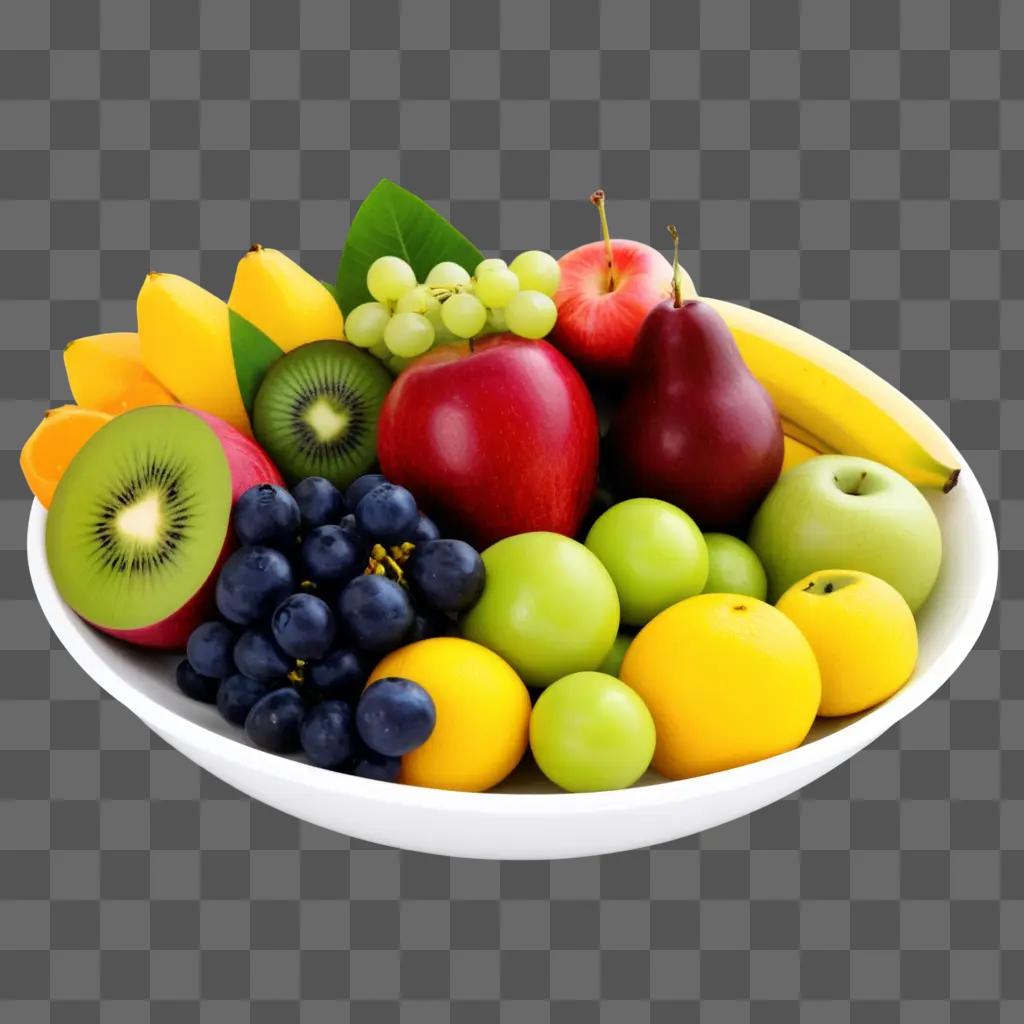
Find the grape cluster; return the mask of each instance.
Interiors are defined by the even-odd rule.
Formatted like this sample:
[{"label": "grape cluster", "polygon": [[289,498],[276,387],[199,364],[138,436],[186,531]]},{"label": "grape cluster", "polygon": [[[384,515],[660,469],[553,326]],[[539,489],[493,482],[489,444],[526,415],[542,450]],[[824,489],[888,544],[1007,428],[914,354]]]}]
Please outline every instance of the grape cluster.
[{"label": "grape cluster", "polygon": [[549,334],[558,315],[552,298],[560,282],[560,267],[550,254],[535,249],[520,253],[510,264],[496,258],[482,260],[472,276],[460,265],[446,260],[432,268],[423,283],[419,283],[411,266],[398,256],[383,256],[374,261],[367,272],[367,287],[375,301],[362,304],[351,311],[345,324],[346,338],[354,345],[367,349],[394,369],[404,368],[405,361],[427,352],[434,344],[508,331],[528,339],[539,339]]},{"label": "grape cluster", "polygon": [[283,755],[301,750],[314,765],[376,779],[395,780],[402,756],[424,743],[434,728],[435,710],[430,694],[412,680],[390,677],[365,685],[379,658],[403,644],[453,632],[455,617],[475,604],[484,586],[484,566],[477,551],[461,540],[441,538],[437,526],[419,510],[413,494],[376,473],[356,479],[344,493],[322,477],[306,478],[291,490],[263,483],[240,495],[233,512],[233,526],[241,546],[226,559],[216,580],[216,603],[220,618],[199,625],[188,639],[186,657],[177,668],[177,684],[188,697],[215,704],[225,720],[243,727],[253,744]]}]

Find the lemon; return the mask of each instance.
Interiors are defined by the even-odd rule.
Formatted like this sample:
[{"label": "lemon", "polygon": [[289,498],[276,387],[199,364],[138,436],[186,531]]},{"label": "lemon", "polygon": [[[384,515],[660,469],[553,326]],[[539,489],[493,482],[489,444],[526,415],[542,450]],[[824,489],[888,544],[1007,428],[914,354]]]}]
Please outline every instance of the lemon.
[{"label": "lemon", "polygon": [[436,707],[436,723],[433,733],[422,746],[403,757],[400,781],[414,785],[450,790],[483,791],[499,783],[516,767],[527,747],[531,705],[528,690],[514,670],[497,654],[480,645],[464,639],[443,637],[417,642],[390,653],[377,665],[368,682],[390,676],[412,679],[428,691]]},{"label": "lemon", "polygon": [[730,594],[703,594],[683,601],[663,611],[641,630],[628,648],[619,677],[639,693],[654,718],[657,736],[653,767],[667,778],[678,779],[736,767],[789,750],[801,744],[815,718],[821,694],[819,671],[811,646],[794,624],[777,609],[752,597]]},{"label": "lemon", "polygon": [[822,683],[821,716],[841,716],[860,712],[888,698],[906,683],[913,671],[919,651],[915,619],[905,599],[886,581],[861,571],[816,571],[788,588],[775,606],[797,625],[809,642],[818,660]]}]

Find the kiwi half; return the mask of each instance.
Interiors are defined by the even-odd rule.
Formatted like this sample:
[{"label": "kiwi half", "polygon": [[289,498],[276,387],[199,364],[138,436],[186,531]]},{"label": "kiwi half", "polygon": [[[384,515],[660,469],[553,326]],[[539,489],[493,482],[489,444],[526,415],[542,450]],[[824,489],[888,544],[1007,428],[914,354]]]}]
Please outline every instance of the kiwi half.
[{"label": "kiwi half", "polygon": [[48,562],[58,590],[72,610],[103,629],[122,631],[141,629],[172,616],[196,594],[213,571],[225,540],[232,503],[232,479],[228,461],[217,435],[200,417],[178,406],[143,407],[120,415],[99,430],[78,453],[62,477],[47,516],[46,539]]},{"label": "kiwi half", "polygon": [[327,340],[300,346],[277,360],[269,369],[255,397],[252,418],[254,435],[291,483],[309,476],[323,476],[342,489],[365,472],[375,460],[379,411],[393,379],[376,359],[347,343]]}]

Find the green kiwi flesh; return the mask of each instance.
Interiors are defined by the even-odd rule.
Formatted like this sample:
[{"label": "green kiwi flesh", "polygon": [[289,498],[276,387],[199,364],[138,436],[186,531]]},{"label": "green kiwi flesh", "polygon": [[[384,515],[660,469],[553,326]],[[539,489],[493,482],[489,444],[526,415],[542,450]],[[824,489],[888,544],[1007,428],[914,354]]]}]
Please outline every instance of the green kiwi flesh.
[{"label": "green kiwi flesh", "polygon": [[347,343],[327,340],[300,346],[277,360],[269,369],[255,397],[252,419],[254,435],[290,483],[312,476],[322,476],[342,488],[369,469],[375,460],[379,412],[393,378],[375,358]]},{"label": "green kiwi flesh", "polygon": [[212,573],[225,541],[232,504],[231,472],[218,436],[200,417],[180,407],[156,405],[121,414],[99,430],[76,455],[58,484],[47,518],[46,543],[48,562],[58,591],[74,612],[103,629],[132,630],[160,622],[180,609],[197,592]]}]

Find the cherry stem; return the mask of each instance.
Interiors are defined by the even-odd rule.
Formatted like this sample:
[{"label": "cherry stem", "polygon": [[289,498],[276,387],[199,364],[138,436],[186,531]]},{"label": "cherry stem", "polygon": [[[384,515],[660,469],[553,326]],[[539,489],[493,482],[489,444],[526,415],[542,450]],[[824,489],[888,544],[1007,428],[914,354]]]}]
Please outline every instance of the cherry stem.
[{"label": "cherry stem", "polygon": [[614,288],[613,265],[613,253],[612,246],[606,213],[605,202],[606,197],[603,189],[597,189],[592,193],[590,200],[598,209],[606,255],[608,277],[607,288],[611,292]]},{"label": "cherry stem", "polygon": [[674,307],[678,308],[682,305],[681,282],[681,276],[679,272],[679,235],[675,225],[669,224],[667,229],[673,241],[673,263],[672,265],[673,277],[672,287],[673,291]]}]

